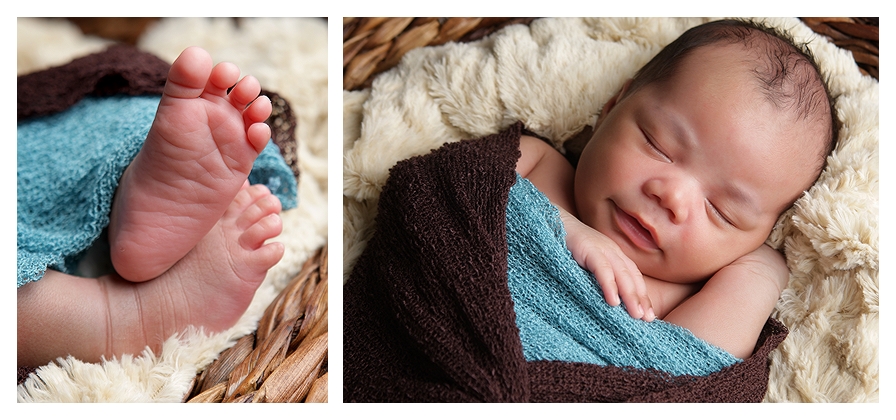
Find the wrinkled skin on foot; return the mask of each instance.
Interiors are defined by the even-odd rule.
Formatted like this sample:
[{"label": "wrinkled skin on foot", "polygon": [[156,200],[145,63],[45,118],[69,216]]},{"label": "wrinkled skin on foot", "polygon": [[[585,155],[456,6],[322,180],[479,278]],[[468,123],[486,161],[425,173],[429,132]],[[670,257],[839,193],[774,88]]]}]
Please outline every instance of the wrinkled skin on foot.
[{"label": "wrinkled skin on foot", "polygon": [[203,49],[192,47],[185,50],[172,65],[157,114],[143,147],[121,178],[113,205],[109,229],[112,262],[117,272],[129,281],[145,281],[161,275],[189,252],[212,228],[225,212],[247,178],[255,160],[270,138],[271,130],[264,122],[271,113],[271,102],[265,97],[258,97],[261,85],[253,76],[247,76],[241,80],[239,70],[234,64],[224,62],[213,67],[211,57]]}]

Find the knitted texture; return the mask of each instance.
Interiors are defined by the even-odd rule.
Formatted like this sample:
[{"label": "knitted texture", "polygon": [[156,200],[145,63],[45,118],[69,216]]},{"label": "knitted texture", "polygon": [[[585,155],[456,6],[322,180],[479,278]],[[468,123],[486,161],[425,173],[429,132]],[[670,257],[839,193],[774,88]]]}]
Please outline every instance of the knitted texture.
[{"label": "knitted texture", "polygon": [[265,148],[259,155],[254,162],[253,167],[248,177],[249,184],[263,184],[267,186],[273,194],[277,196],[280,201],[283,210],[291,209],[297,207],[297,181],[290,167],[285,161],[278,146],[273,141],[269,141]]},{"label": "knitted texture", "polygon": [[[519,129],[489,137],[493,141],[452,143],[428,155],[401,161],[392,169],[378,205],[377,230],[344,287],[343,321],[344,399],[349,402],[445,401],[519,402],[528,400],[526,372],[506,279],[507,270],[504,208],[508,190],[514,181],[514,171],[496,171],[492,168],[512,168],[518,156]],[[470,161],[470,156],[484,156],[487,163]]]},{"label": "knitted texture", "polygon": [[345,402],[502,401],[529,402],[622,401],[758,402],[763,398],[768,382],[767,355],[786,337],[786,329],[771,318],[761,333],[752,357],[705,376],[675,375],[650,368],[643,369],[561,361],[532,361],[525,359],[508,282],[507,206],[509,191],[516,179],[515,164],[519,157],[519,138],[522,127],[519,123],[502,132],[479,139],[448,144],[430,153],[401,161],[392,168],[377,205],[376,230],[343,288],[343,397]]},{"label": "knitted texture", "polygon": [[[103,98],[86,97],[64,112],[19,122],[17,132],[17,286],[40,279],[48,267],[74,275],[78,261],[107,225],[113,197],[121,175],[142,146],[153,120],[160,98],[156,96],[114,96]],[[268,184],[280,199],[285,209],[296,206],[296,180],[291,170],[279,155],[276,145],[268,144],[253,169],[255,181]]]},{"label": "knitted texture", "polygon": [[116,94],[138,95],[143,94],[162,94],[170,65],[154,56],[124,45],[115,45],[100,53],[93,54],[74,60],[67,64],[17,77],[17,120],[56,113],[67,109],[88,95],[109,96]]}]

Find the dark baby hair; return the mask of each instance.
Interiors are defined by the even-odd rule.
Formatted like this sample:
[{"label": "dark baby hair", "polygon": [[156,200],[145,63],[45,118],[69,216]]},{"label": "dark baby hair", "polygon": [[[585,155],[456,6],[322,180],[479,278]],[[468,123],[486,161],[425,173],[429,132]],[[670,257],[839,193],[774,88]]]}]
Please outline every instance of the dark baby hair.
[{"label": "dark baby hair", "polygon": [[755,51],[761,61],[753,71],[765,96],[779,108],[793,111],[798,118],[805,120],[814,118],[823,123],[825,114],[830,115],[830,128],[824,143],[822,159],[818,169],[819,176],[824,167],[827,156],[835,149],[840,125],[828,87],[811,52],[804,45],[796,44],[790,36],[776,29],[756,22],[744,20],[718,20],[691,28],[662,50],[635,74],[626,96],[649,84],[668,80],[675,75],[683,59],[697,48],[717,44],[741,44],[749,51]]}]

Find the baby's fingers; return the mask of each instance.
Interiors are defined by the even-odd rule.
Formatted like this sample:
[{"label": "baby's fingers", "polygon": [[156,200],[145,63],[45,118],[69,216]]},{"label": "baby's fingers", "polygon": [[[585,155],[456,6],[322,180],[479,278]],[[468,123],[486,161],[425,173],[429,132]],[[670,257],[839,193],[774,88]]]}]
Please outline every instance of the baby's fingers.
[{"label": "baby's fingers", "polygon": [[649,322],[656,318],[655,316],[650,299],[645,290],[639,290],[637,284],[643,284],[643,279],[639,273],[630,276],[629,281],[617,281],[622,302],[625,304],[627,311],[633,318],[642,319]]},{"label": "baby's fingers", "polygon": [[592,260],[587,268],[594,274],[603,292],[604,297],[608,304],[612,306],[617,306],[621,303],[624,303],[634,318],[641,318],[641,314],[632,313],[632,308],[639,308],[637,301],[633,301],[631,297],[634,296],[637,298],[637,294],[632,293],[633,287],[633,282],[632,277],[641,275],[633,263],[629,265],[627,260],[613,253],[609,253],[596,261]]},{"label": "baby's fingers", "polygon": [[604,298],[610,306],[617,306],[621,303],[616,282],[616,274],[611,264],[605,260],[588,269],[594,274],[594,275],[603,292]]},{"label": "baby's fingers", "polygon": [[634,278],[635,293],[637,294],[642,312],[642,320],[649,322],[653,321],[656,317],[653,309],[651,300],[647,292],[647,286],[642,274],[635,264],[629,260],[629,263],[635,271],[636,276]]},{"label": "baby's fingers", "polygon": [[627,261],[626,269],[620,271],[616,282],[622,302],[625,304],[627,311],[633,318],[640,319],[647,321],[652,321],[655,317],[651,302],[646,289],[646,285],[642,275],[633,262]]},{"label": "baby's fingers", "polygon": [[645,316],[646,310],[642,298],[646,297],[638,294],[634,287],[635,276],[630,273],[626,273],[624,278],[617,279],[617,284],[619,291],[620,298],[625,305],[627,311],[633,318],[640,319]]}]

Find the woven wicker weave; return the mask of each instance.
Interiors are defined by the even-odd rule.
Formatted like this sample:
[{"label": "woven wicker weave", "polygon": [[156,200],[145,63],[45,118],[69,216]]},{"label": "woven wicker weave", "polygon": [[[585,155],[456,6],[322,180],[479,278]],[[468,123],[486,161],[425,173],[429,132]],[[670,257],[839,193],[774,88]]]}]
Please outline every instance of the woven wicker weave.
[{"label": "woven wicker weave", "polygon": [[851,51],[856,62],[863,73],[879,80],[879,18],[801,18],[802,21],[814,31],[826,37],[841,48]]},{"label": "woven wicker weave", "polygon": [[407,51],[419,47],[440,45],[449,42],[467,42],[482,38],[507,25],[519,23],[527,24],[535,18],[356,18],[348,17],[343,19],[343,67],[344,71],[343,90],[352,90],[367,87],[374,76],[396,65]]},{"label": "woven wicker weave", "polygon": [[232,347],[221,354],[219,358],[194,379],[193,390],[185,396],[185,402],[327,402],[328,366],[328,295],[327,250],[325,246],[306,262],[300,272],[269,306],[260,321],[256,332],[243,337]]},{"label": "woven wicker weave", "polygon": [[[406,52],[417,47],[440,45],[451,41],[468,42],[482,38],[505,26],[518,23],[529,24],[534,18],[364,18],[345,17],[343,21],[343,90],[354,90],[369,87],[373,78],[378,74],[395,66]],[[878,18],[800,18],[814,31],[831,39],[837,45],[852,52],[856,61],[863,72],[878,79]]]}]

